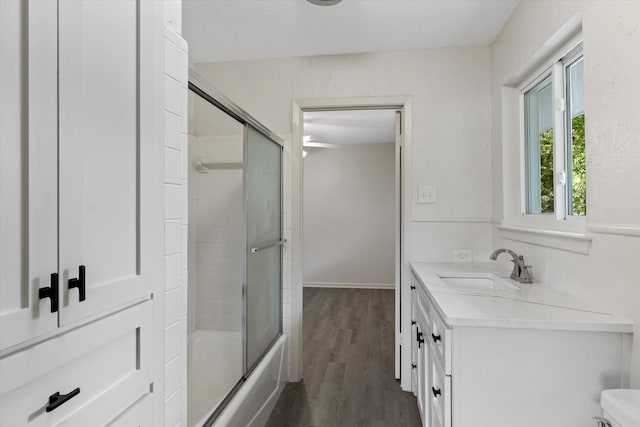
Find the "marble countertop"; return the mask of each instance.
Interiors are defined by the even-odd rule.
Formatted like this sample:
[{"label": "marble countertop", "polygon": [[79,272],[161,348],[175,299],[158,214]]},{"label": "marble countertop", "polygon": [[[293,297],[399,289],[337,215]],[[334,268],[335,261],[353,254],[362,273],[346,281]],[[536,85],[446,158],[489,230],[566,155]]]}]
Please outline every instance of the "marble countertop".
[{"label": "marble countertop", "polygon": [[[633,333],[633,323],[615,316],[605,308],[599,307],[539,283],[522,284],[509,279],[510,270],[505,270],[496,263],[430,263],[410,262],[411,268],[416,277],[429,295],[441,317],[450,326],[498,327],[557,330],[614,332]],[[515,284],[519,289],[463,289],[449,288],[439,276],[454,276],[461,273],[465,274],[482,273],[489,273]]]}]

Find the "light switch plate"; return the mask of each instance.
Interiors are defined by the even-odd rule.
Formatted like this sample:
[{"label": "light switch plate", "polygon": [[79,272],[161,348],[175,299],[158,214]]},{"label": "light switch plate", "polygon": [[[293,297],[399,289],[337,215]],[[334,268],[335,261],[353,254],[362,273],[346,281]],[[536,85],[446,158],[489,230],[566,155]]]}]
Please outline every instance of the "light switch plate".
[{"label": "light switch plate", "polygon": [[472,250],[466,249],[454,249],[453,252],[453,261],[456,262],[472,262]]},{"label": "light switch plate", "polygon": [[418,204],[433,204],[437,202],[437,190],[435,185],[420,185],[418,188]]}]

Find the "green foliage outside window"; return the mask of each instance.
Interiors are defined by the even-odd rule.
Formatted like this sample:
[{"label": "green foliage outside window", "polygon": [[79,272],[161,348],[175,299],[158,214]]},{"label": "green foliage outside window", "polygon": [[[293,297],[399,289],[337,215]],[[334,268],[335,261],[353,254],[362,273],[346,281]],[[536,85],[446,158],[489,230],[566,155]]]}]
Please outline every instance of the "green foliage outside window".
[{"label": "green foliage outside window", "polygon": [[[570,213],[573,215],[586,215],[586,175],[585,152],[585,133],[584,122],[585,118],[583,114],[572,119],[572,133],[571,150],[572,154],[571,163],[571,198]],[[553,129],[550,129],[540,134],[540,161],[541,171],[540,175],[541,213],[554,213],[554,183],[553,152]]]},{"label": "green foliage outside window", "polygon": [[540,134],[540,205],[540,212],[545,214],[554,213],[554,174],[553,151],[553,128],[552,128]]},{"label": "green foliage outside window", "polygon": [[586,176],[585,153],[585,127],[584,129],[585,117],[583,114],[572,119],[572,139],[571,143],[572,151],[571,165],[572,171],[572,196],[570,212],[574,215],[586,215]]}]

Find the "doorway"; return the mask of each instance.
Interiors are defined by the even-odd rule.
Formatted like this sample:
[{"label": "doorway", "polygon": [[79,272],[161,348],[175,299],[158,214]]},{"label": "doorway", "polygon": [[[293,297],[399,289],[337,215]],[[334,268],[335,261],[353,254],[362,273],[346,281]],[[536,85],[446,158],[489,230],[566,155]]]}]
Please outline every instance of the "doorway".
[{"label": "doorway", "polygon": [[[402,295],[409,295],[408,268],[410,241],[403,224],[410,221],[408,202],[402,194],[410,194],[410,182],[411,164],[405,161],[411,146],[411,119],[412,101],[410,97],[376,97],[365,98],[302,100],[293,102],[292,187],[292,238],[294,242],[292,257],[292,324],[297,324],[298,328],[292,328],[292,334],[297,347],[292,347],[290,375],[292,381],[301,380],[303,371],[302,348],[302,300],[304,276],[304,249],[302,245],[304,234],[303,203],[304,151],[310,156],[308,149],[321,148],[308,146],[311,138],[307,138],[307,147],[304,146],[305,127],[304,122],[305,114],[333,111],[376,110],[392,110],[394,114],[394,204],[393,224],[394,230],[394,269],[392,285],[394,289],[395,301],[395,378],[406,380],[401,382],[402,390],[410,390],[410,375],[402,376],[401,367],[406,365],[402,360],[410,357],[409,352],[401,352],[403,338],[401,334],[403,329],[410,330],[410,313],[409,298],[405,297],[403,302]],[[409,333],[405,338],[409,343]]]},{"label": "doorway", "polygon": [[303,266],[303,288],[342,288],[395,289],[395,176],[396,110],[392,109],[364,110],[304,111],[303,160],[303,235],[302,244]]}]

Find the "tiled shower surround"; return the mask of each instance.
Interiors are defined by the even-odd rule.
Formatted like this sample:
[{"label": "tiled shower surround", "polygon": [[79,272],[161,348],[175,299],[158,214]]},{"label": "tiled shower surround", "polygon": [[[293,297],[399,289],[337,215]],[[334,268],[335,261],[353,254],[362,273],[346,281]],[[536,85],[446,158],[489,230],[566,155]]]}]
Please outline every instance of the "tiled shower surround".
[{"label": "tiled shower surround", "polygon": [[243,170],[240,166],[228,169],[210,169],[205,172],[199,172],[195,166],[200,159],[209,163],[242,163],[242,137],[218,137],[189,135],[190,183],[189,202],[191,207],[192,235],[193,243],[191,248],[195,263],[192,267],[195,274],[189,293],[190,313],[189,330],[198,329],[210,329],[232,331],[240,331],[242,327],[242,287],[244,267],[243,260],[244,246],[243,183]]}]

